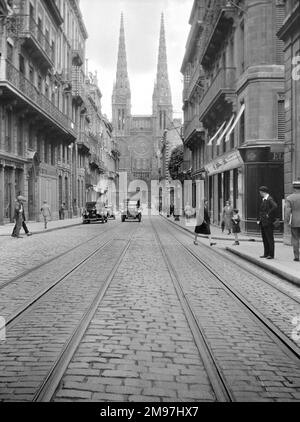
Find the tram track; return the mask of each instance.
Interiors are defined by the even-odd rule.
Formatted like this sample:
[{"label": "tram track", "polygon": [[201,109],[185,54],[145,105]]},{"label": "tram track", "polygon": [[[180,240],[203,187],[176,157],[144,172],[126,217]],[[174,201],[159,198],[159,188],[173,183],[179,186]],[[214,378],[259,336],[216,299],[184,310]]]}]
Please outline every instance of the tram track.
[{"label": "tram track", "polygon": [[[185,310],[186,316],[193,334],[200,354],[203,359],[210,379],[218,400],[225,401],[235,401],[234,392],[231,391],[230,384],[223,375],[222,364],[218,364],[217,360],[214,356],[214,351],[206,337],[205,331],[202,327],[190,302],[189,293],[187,293],[181,283],[180,278],[166,251],[166,248],[159,237],[157,229],[152,225],[153,229],[166,264],[169,270],[181,303]],[[193,259],[196,264],[200,265],[202,269],[209,273],[219,285],[234,301],[242,309],[244,309],[249,316],[276,345],[282,350],[284,354],[289,356],[298,366],[300,361],[300,348],[292,341],[270,321],[265,317],[236,289],[231,286],[224,277],[212,268],[212,266],[202,259],[190,248],[182,242],[168,229],[168,234],[177,244],[181,248]]]},{"label": "tram track", "polygon": [[[223,258],[230,262],[232,264],[237,265],[244,270],[248,273],[256,277],[276,290],[284,295],[289,299],[293,301],[298,304],[300,304],[300,298],[292,296],[283,289],[271,282],[266,277],[254,270],[249,267],[249,265],[243,263],[240,257],[238,264],[236,258],[231,257],[227,252],[224,252],[218,249],[214,248],[214,253],[218,254]],[[163,221],[164,221],[173,227],[177,228],[178,231],[186,235],[187,237],[192,238],[194,237],[193,233],[187,231],[183,228],[179,226],[171,221],[163,217]],[[201,246],[205,247],[206,249],[211,251],[211,247],[201,242]],[[263,271],[260,267],[258,271]],[[280,276],[276,276],[276,277],[280,279]],[[300,287],[297,284],[296,287]]]},{"label": "tram track", "polygon": [[[79,320],[68,335],[63,344],[60,344],[58,353],[51,365],[47,370],[29,398],[25,401],[50,401],[60,381],[89,325],[118,269],[122,262],[131,243],[135,230],[131,230],[129,234],[129,239],[121,239],[121,243],[125,243],[112,263],[112,268],[109,266],[108,274],[101,281],[100,286],[94,288],[93,296],[91,292],[89,302],[84,310]],[[8,337],[12,330],[16,327],[17,329],[26,317],[31,315],[31,311],[34,311],[39,302],[47,298],[51,301],[49,294],[59,288],[60,284],[74,275],[76,280],[76,272],[83,270],[90,260],[95,259],[102,250],[107,250],[113,243],[118,244],[120,239],[110,239],[97,248],[85,258],[75,265],[64,276],[57,280],[48,288],[36,296],[14,315],[9,318],[6,325]],[[36,369],[40,365],[37,362]],[[67,312],[62,309],[61,312]]]},{"label": "tram track", "polygon": [[181,284],[180,279],[166,252],[162,242],[151,219],[152,228],[169,274],[172,281],[181,305],[194,338],[195,342],[213,388],[217,401],[224,402],[232,402],[234,399],[231,391],[214,356],[213,352],[206,339],[203,330],[198,321]]},{"label": "tram track", "polygon": [[[270,334],[277,339],[279,345],[283,345],[285,347],[300,361],[300,347],[296,344],[274,324],[267,318],[254,306],[235,288],[209,264],[198,255],[189,247],[185,245],[179,240],[169,231],[169,232],[180,246],[196,261],[210,273],[211,273],[218,282],[221,283],[228,293],[247,309],[248,312],[255,317]],[[286,292],[285,293],[278,289],[275,289],[297,303],[299,303],[298,299],[289,296]],[[251,273],[260,280],[264,281],[264,279],[258,275]],[[206,245],[202,245],[206,248],[212,249]],[[230,260],[231,264],[235,262]],[[220,254],[226,259],[227,257]]]},{"label": "tram track", "polygon": [[[31,268],[26,270],[14,277],[1,283],[0,284],[0,291],[12,283],[13,283],[30,274],[48,264],[53,262],[58,259],[64,257],[70,253],[92,241],[112,230],[114,230],[110,228],[108,228],[108,229],[102,232],[83,242],[81,242],[73,247],[47,260]],[[120,225],[122,223],[120,223],[116,226],[114,226],[114,229]]]}]

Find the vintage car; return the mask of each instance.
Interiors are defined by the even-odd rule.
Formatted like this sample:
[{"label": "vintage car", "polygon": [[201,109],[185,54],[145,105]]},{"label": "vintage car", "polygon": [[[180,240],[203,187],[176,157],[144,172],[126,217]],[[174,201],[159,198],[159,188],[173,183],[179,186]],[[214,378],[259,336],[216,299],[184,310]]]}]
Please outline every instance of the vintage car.
[{"label": "vintage car", "polygon": [[107,212],[107,218],[110,219],[114,219],[115,221],[116,217],[116,216],[114,208],[112,205],[109,205],[105,206],[105,208]]},{"label": "vintage car", "polygon": [[83,220],[83,224],[88,224],[92,221],[96,221],[97,222],[99,221],[103,223],[107,223],[108,219],[107,218],[107,212],[105,208],[106,207],[100,207],[98,203],[96,202],[87,202],[82,215]]},{"label": "vintage car", "polygon": [[137,220],[137,221],[141,222],[142,218],[142,212],[141,210],[139,201],[133,200],[129,200],[127,199],[124,203],[123,207],[121,209],[121,221],[124,222],[127,220]]}]

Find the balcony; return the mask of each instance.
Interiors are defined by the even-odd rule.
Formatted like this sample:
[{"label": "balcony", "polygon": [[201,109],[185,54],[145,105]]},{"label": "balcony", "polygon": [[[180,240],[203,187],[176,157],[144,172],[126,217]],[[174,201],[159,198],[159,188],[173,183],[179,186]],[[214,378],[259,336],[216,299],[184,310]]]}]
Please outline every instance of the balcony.
[{"label": "balcony", "polygon": [[77,144],[79,149],[83,150],[85,152],[89,152],[90,148],[89,140],[88,138],[88,134],[84,132],[81,132],[78,139],[77,140]]},{"label": "balcony", "polygon": [[100,172],[105,172],[105,167],[104,163],[99,157],[97,154],[93,153],[90,157],[89,159],[89,163],[92,168],[96,168],[100,170]]},{"label": "balcony", "polygon": [[201,87],[204,79],[204,75],[202,69],[200,65],[196,67],[196,68],[191,76],[190,81],[186,82],[185,87],[183,93],[183,100],[184,102],[189,100],[194,90],[196,90]]},{"label": "balcony", "polygon": [[19,24],[19,37],[24,39],[23,42],[23,47],[28,51],[30,56],[41,64],[42,67],[50,68],[54,66],[55,58],[54,43],[51,47],[50,41],[43,32],[41,28],[35,21],[32,16],[26,15],[17,15],[17,19]]},{"label": "balcony", "polygon": [[202,121],[205,117],[205,116],[220,99],[221,98],[229,101],[234,99],[236,95],[236,68],[221,68],[209,86],[204,93],[203,97],[200,101],[199,116],[199,120]]},{"label": "balcony", "polygon": [[204,129],[201,122],[199,120],[199,114],[195,115],[191,121],[187,122],[186,123],[184,129],[184,142],[187,146],[191,145],[192,142],[197,141],[202,139],[203,135]]},{"label": "balcony", "polygon": [[72,70],[72,95],[73,99],[78,106],[82,105],[85,101],[85,76],[81,68],[73,65]]},{"label": "balcony", "polygon": [[0,85],[2,92],[2,96],[4,101],[10,98],[16,99],[17,98],[24,103],[24,107],[30,106],[45,117],[53,126],[53,124],[60,128],[61,131],[75,138],[76,134],[74,130],[74,125],[69,117],[62,113],[46,96],[39,92],[37,88],[17,69],[7,60],[2,59],[0,62]]},{"label": "balcony", "polygon": [[208,16],[205,18],[205,22],[207,23],[202,41],[202,48],[201,46],[202,53],[201,57],[200,62],[204,67],[210,66],[215,61],[220,48],[223,44],[223,40],[227,37],[234,23],[234,17],[236,13],[236,8],[233,6],[227,6],[225,0],[216,0],[217,5],[208,12]]},{"label": "balcony", "polygon": [[74,66],[81,67],[84,63],[84,50],[81,44],[80,44],[78,40],[73,40],[72,43],[72,63]]}]

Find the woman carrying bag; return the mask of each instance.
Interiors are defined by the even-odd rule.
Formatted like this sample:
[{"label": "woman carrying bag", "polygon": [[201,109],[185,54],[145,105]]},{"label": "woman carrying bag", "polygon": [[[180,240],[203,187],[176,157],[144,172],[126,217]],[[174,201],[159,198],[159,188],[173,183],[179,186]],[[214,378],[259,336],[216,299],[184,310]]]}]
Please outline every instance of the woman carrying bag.
[{"label": "woman carrying bag", "polygon": [[212,240],[210,228],[210,220],[208,208],[208,202],[206,199],[204,202],[204,207],[200,207],[197,214],[197,220],[195,230],[195,237],[194,244],[198,246],[197,238],[199,233],[200,234],[208,235],[208,237],[210,242],[210,246],[213,246],[217,244],[213,242],[212,241]]}]

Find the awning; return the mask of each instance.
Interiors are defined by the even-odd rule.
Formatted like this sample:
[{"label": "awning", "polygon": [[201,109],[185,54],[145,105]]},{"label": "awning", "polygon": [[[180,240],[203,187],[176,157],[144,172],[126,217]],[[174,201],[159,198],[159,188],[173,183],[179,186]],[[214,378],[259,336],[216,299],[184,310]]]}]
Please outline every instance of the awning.
[{"label": "awning", "polygon": [[217,141],[217,145],[220,145],[223,138],[226,134],[230,127],[233,121],[234,117],[234,115],[232,115],[232,116],[226,127],[220,136]]},{"label": "awning", "polygon": [[241,107],[239,112],[232,126],[228,132],[226,136],[225,141],[226,143],[229,139],[231,134],[235,128],[241,117],[244,112],[245,108],[245,104],[244,103]]},{"label": "awning", "polygon": [[208,146],[212,145],[212,143],[214,140],[219,134],[224,127],[226,123],[226,120],[221,126],[216,133],[209,141],[207,145],[210,145]]}]

